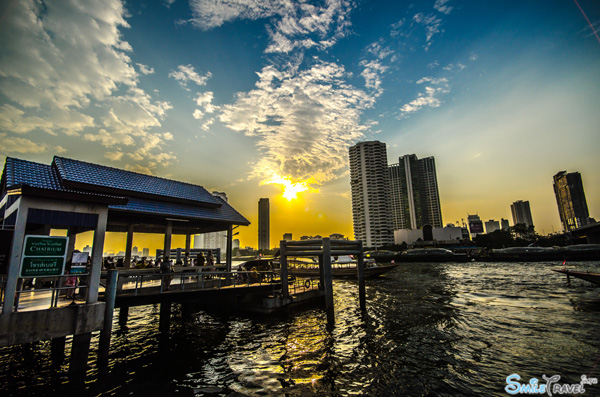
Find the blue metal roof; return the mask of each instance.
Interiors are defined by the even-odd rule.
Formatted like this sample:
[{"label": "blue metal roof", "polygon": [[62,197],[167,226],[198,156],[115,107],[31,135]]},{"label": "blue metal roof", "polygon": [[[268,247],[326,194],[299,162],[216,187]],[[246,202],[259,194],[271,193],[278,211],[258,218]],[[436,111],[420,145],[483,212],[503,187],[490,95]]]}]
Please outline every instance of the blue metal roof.
[{"label": "blue metal roof", "polygon": [[175,199],[207,204],[213,207],[220,204],[204,187],[167,179],[85,162],[56,156],[53,163],[64,185],[71,185],[93,189],[101,188],[105,191],[109,189],[120,194],[130,193],[138,196],[143,195],[150,195],[163,197],[167,199]]},{"label": "blue metal roof", "polygon": [[183,219],[188,219],[218,221],[230,223],[247,225],[250,222],[246,219],[231,206],[223,200],[218,199],[222,205],[217,208],[213,208],[196,206],[179,203],[170,203],[161,201],[136,198],[130,198],[127,204],[123,205],[110,205],[109,209],[137,213],[173,217],[179,217]]},{"label": "blue metal roof", "polygon": [[7,157],[2,178],[6,181],[6,188],[23,184],[34,187],[53,190],[63,190],[60,180],[50,165],[47,165],[19,159]]},{"label": "blue metal roof", "polygon": [[214,221],[235,224],[248,225],[249,221],[224,200],[211,194],[201,186],[150,176],[85,162],[55,156],[52,165],[48,165],[7,157],[2,176],[5,190],[19,184],[36,188],[98,196],[115,195],[127,197],[128,203],[123,205],[113,204],[109,205],[110,210],[162,216]]}]

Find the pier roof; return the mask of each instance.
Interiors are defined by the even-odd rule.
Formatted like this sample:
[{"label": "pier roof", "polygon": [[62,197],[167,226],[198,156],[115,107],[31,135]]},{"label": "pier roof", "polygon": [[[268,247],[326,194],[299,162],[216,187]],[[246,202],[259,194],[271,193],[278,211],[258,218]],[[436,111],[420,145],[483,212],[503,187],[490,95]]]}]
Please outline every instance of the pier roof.
[{"label": "pier roof", "polygon": [[167,219],[191,222],[186,226],[196,229],[206,229],[206,222],[211,224],[208,229],[222,229],[222,224],[248,225],[249,221],[224,200],[211,194],[201,186],[138,173],[67,158],[55,156],[53,162],[49,165],[8,157],[1,177],[0,186],[3,196],[10,190],[21,188],[23,194],[27,193],[51,197],[66,197],[68,193],[72,199],[85,201],[96,200],[109,206],[109,224],[145,224],[162,225]]}]

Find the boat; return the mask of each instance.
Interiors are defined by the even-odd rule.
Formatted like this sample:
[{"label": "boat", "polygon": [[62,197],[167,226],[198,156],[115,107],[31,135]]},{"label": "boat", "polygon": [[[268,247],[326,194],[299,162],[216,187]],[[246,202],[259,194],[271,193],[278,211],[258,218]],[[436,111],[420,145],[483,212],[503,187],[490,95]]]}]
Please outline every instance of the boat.
[{"label": "boat", "polygon": [[[320,274],[318,261],[305,258],[287,258],[288,270],[288,275],[298,277],[319,277]],[[332,277],[337,278],[356,279],[357,275],[356,260],[349,256],[341,256],[332,259]],[[364,274],[367,279],[375,278],[395,268],[398,264],[393,263],[387,264],[377,264],[374,260],[366,258],[364,262],[365,263]],[[279,258],[270,262],[274,269],[280,266]],[[248,268],[248,265],[244,265],[244,268]]]},{"label": "boat", "polygon": [[466,254],[456,254],[450,250],[442,248],[417,248],[415,249],[410,249],[401,253],[396,260],[402,262],[467,262],[469,259]]},{"label": "boat", "polygon": [[550,269],[556,272],[566,274],[568,279],[571,276],[588,281],[600,286],[600,273],[582,272],[578,271],[574,271],[566,269]]},{"label": "boat", "polygon": [[[351,265],[336,265],[332,264],[332,278],[340,278],[353,279],[357,278],[357,269],[355,264]],[[383,274],[395,268],[399,264],[392,264],[380,265],[376,264],[365,267],[364,272],[365,278],[369,279],[378,277]],[[319,277],[319,267],[317,265],[312,267],[296,266],[288,268],[288,274],[299,277]]]}]

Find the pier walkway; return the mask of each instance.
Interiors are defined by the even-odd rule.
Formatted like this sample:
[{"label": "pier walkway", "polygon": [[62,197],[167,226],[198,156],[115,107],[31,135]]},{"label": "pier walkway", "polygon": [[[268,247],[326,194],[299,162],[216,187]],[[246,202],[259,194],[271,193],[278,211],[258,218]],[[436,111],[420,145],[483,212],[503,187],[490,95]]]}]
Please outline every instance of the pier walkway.
[{"label": "pier walkway", "polygon": [[[281,296],[282,285],[279,271],[246,272],[240,271],[204,271],[208,269],[192,267],[177,269],[174,273],[161,274],[158,269],[135,269],[119,270],[114,308],[120,308],[167,302],[203,301],[213,299],[252,295],[261,295],[271,297]],[[64,277],[53,277],[51,288],[17,289],[18,303],[14,310],[20,312],[59,308],[79,303],[84,300],[86,285],[80,283],[76,288],[74,299],[66,298],[66,291],[71,288],[64,286]],[[318,290],[318,279],[305,278],[299,279],[291,278],[289,282],[290,294],[292,298],[306,292]],[[102,271],[99,300],[104,302],[107,271]],[[83,273],[80,277],[83,283],[88,275]],[[171,278],[170,284],[167,290],[166,278]]]}]

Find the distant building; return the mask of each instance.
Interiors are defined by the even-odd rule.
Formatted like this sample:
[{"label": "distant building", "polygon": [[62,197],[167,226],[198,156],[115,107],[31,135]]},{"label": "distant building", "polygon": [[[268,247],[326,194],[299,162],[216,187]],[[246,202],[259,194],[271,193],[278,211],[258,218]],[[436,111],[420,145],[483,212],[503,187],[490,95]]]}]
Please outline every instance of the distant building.
[{"label": "distant building", "polygon": [[524,224],[528,227],[533,226],[532,216],[531,213],[529,201],[524,201],[520,200],[515,202],[511,205],[511,209],[513,220],[514,225],[519,224]]},{"label": "distant building", "polygon": [[488,220],[490,221],[485,222],[485,230],[486,234],[488,234],[500,229],[500,224],[498,221],[492,220]]},{"label": "distant building", "polygon": [[359,142],[349,149],[350,176],[354,235],[355,239],[362,240],[365,247],[378,247],[392,244],[394,239],[389,207],[389,179],[386,147],[385,143],[377,141]]},{"label": "distant building", "polygon": [[468,215],[467,220],[471,236],[474,237],[478,235],[479,234],[483,234],[484,230],[483,223],[478,215]]},{"label": "distant building", "polygon": [[586,225],[590,222],[589,217],[589,213],[581,176],[579,172],[567,173],[566,171],[562,171],[553,176],[553,184],[560,218],[564,231],[571,231]]},{"label": "distant building", "polygon": [[232,249],[239,249],[240,247],[240,240],[238,239],[233,239],[232,242]]},{"label": "distant building", "polygon": [[504,231],[508,231],[510,227],[509,225],[509,221],[506,219],[502,218],[500,222],[501,224],[501,229]]},{"label": "distant building", "polygon": [[150,253],[150,252],[149,248],[143,248],[142,251],[142,256],[145,257],[149,257]]},{"label": "distant building", "polygon": [[399,157],[399,162],[388,166],[390,185],[390,205],[392,224],[392,229],[419,229],[426,225],[436,228],[442,228],[442,219],[434,156],[420,159],[414,154]]},{"label": "distant building", "polygon": [[[441,242],[446,242],[458,240],[462,240],[464,237],[463,232],[463,228],[452,225],[445,226],[447,227],[432,228],[432,236],[434,241]],[[399,229],[394,231],[394,243],[398,245],[404,243],[411,245],[420,240],[423,241],[425,240],[423,229]]]},{"label": "distant building", "polygon": [[270,204],[268,198],[260,198],[258,205],[258,250],[270,250]]},{"label": "distant building", "polygon": [[137,246],[134,246],[132,249],[131,254],[134,256],[139,256],[139,250]]},{"label": "distant building", "polygon": [[328,236],[333,240],[344,240],[346,239],[343,234],[335,233]]},{"label": "distant building", "polygon": [[293,240],[292,235],[292,233],[285,233],[283,236],[283,240],[287,241],[291,241]]},{"label": "distant building", "polygon": [[[213,249],[220,248],[222,253],[227,251],[227,231],[217,231],[219,232],[214,232],[195,235],[193,242],[193,248],[198,249]],[[213,196],[221,198],[223,201],[228,202],[228,198],[226,193],[213,191],[212,194]]]}]

